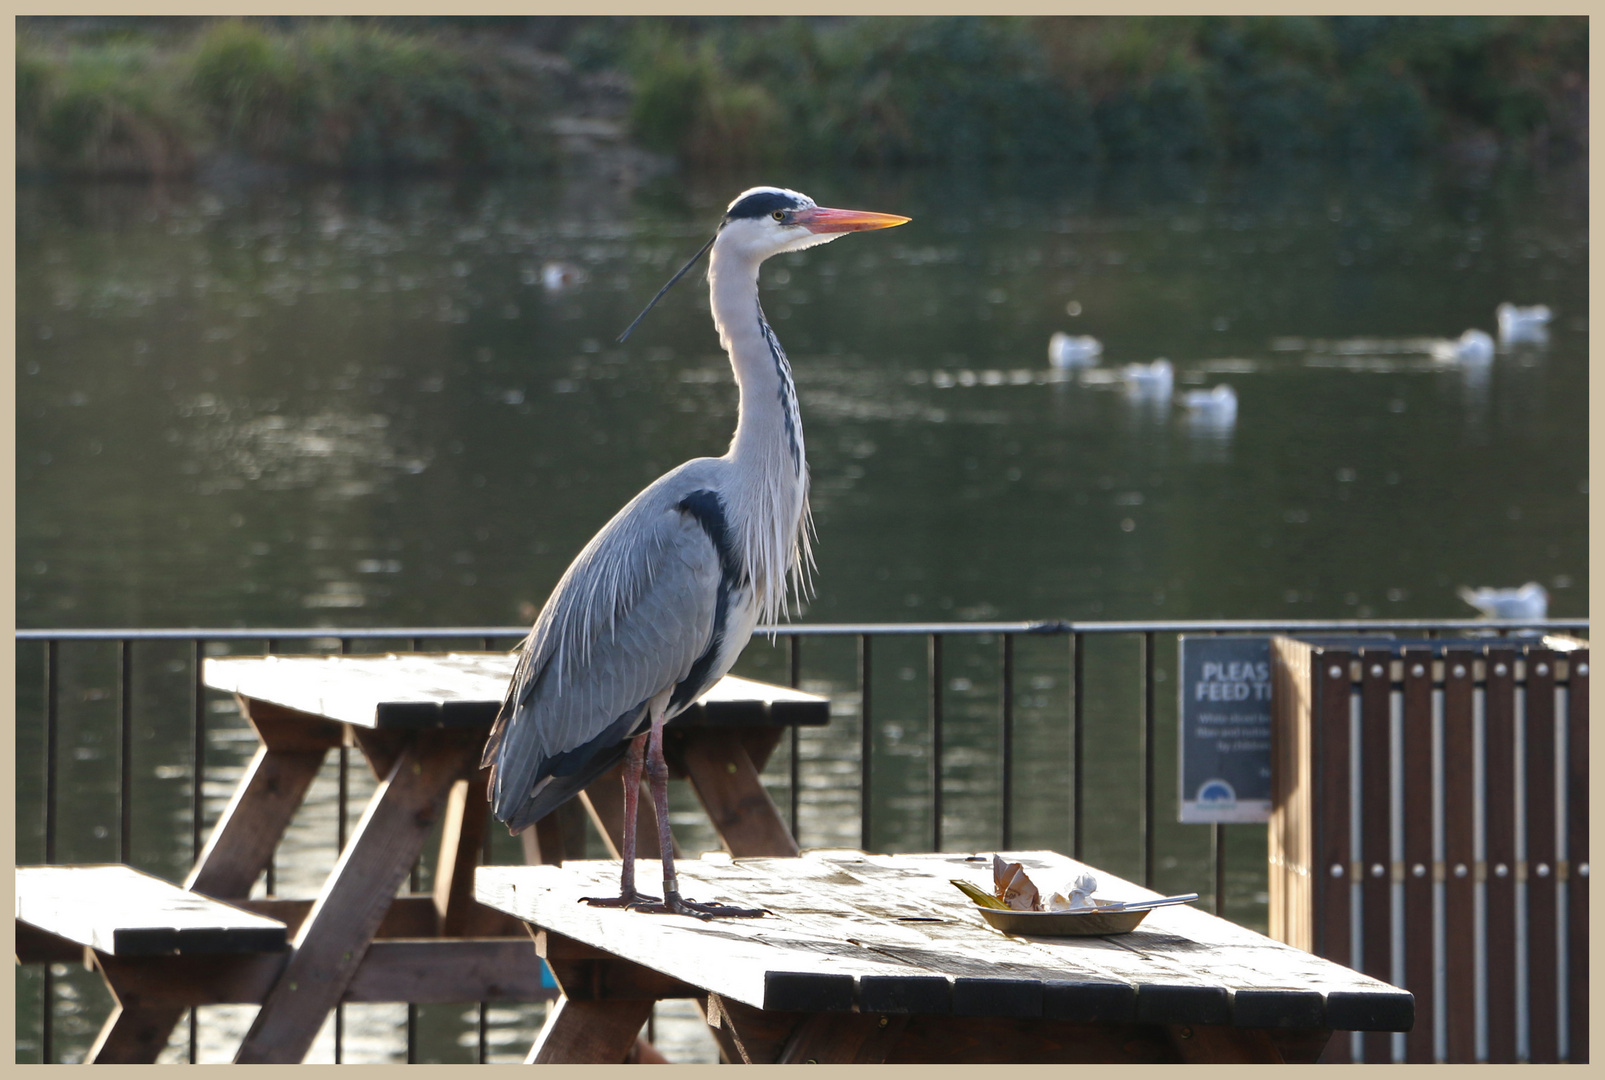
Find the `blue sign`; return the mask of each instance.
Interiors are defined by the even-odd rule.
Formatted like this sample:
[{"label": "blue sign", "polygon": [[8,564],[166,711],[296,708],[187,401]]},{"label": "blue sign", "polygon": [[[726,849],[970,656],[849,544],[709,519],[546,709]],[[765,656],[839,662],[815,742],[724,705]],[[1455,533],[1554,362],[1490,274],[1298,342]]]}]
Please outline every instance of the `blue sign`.
[{"label": "blue sign", "polygon": [[1240,823],[1269,821],[1271,806],[1271,681],[1268,637],[1227,637],[1182,635],[1179,641],[1180,722],[1179,745],[1180,822],[1187,823]]}]

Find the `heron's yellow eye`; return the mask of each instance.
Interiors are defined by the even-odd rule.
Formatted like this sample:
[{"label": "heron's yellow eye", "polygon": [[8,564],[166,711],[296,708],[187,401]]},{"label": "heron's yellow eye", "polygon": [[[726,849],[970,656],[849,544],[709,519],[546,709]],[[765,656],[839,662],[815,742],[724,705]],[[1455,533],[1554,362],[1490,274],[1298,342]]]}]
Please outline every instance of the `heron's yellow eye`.
[{"label": "heron's yellow eye", "polygon": [[777,222],[783,223],[785,220],[785,212],[781,210],[775,210],[772,215],[773,219]]}]

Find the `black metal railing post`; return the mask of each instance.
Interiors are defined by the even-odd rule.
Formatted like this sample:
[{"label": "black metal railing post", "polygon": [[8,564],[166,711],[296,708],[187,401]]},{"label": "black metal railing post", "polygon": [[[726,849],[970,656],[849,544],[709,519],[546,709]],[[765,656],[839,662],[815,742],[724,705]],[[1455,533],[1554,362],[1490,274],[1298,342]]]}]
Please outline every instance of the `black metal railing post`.
[{"label": "black metal railing post", "polygon": [[[45,644],[44,677],[44,717],[45,727],[43,803],[43,851],[45,864],[56,863],[56,822],[58,733],[59,641],[50,638]],[[45,964],[41,985],[41,1063],[54,1063],[54,1011],[55,983],[52,965]]]},{"label": "black metal railing post", "polygon": [[[206,703],[203,672],[205,651],[205,639],[197,637],[192,641],[192,700],[193,704],[191,800],[192,810],[192,861],[198,861],[202,846],[202,834],[204,823],[204,786],[206,729],[205,724]],[[187,1055],[189,1064],[196,1064],[198,1056],[198,1017],[196,1007],[191,1007],[188,1012]]]},{"label": "black metal railing post", "polygon": [[1214,888],[1213,911],[1215,915],[1225,917],[1225,880],[1226,824],[1217,822],[1211,825],[1212,855],[1214,878]]},{"label": "black metal railing post", "polygon": [[[800,744],[799,725],[790,725],[788,734],[790,751],[788,765],[789,777],[789,818],[793,838],[800,846],[799,829],[800,803]],[[799,635],[790,633],[787,637],[788,646],[789,685],[794,689],[800,688],[801,678],[801,643]]]},{"label": "black metal railing post", "polygon": [[[337,777],[337,807],[336,820],[337,858],[344,850],[347,836],[348,816],[347,803],[349,779],[349,750],[343,740],[338,752]],[[335,1064],[344,1064],[345,1015],[344,1003],[337,1003],[334,1010],[333,1042]],[[344,655],[350,652],[350,640],[342,636],[339,640],[339,652]],[[273,862],[270,858],[270,871]],[[270,645],[269,652],[274,651]]]},{"label": "black metal railing post", "polygon": [[860,704],[861,726],[861,850],[872,851],[873,759],[872,691],[872,643],[869,635],[858,635],[858,661],[861,698]]},{"label": "black metal railing post", "polygon": [[941,634],[929,634],[928,639],[928,654],[930,685],[931,753],[930,776],[933,806],[932,829],[932,851],[942,851],[943,801],[942,781],[944,748],[942,699],[943,695],[943,639]]},{"label": "black metal railing post", "polygon": [[1140,728],[1140,752],[1142,768],[1140,824],[1141,837],[1142,883],[1145,887],[1152,887],[1154,876],[1154,726],[1154,631],[1143,631],[1140,644],[1142,674]]},{"label": "black metal railing post", "polygon": [[[264,891],[269,896],[276,896],[276,863],[277,845],[269,853],[264,874]],[[340,1053],[342,1026],[342,1017],[338,1015],[337,1007],[336,1028],[336,1044],[335,1051],[336,1063],[340,1063]],[[265,652],[270,655],[280,654],[282,645],[277,639],[269,638],[265,642]]]},{"label": "black metal railing post", "polygon": [[1001,719],[1001,789],[1002,845],[1005,850],[1013,849],[1014,726],[1014,634],[1005,633],[1001,637],[1000,715]]},{"label": "black metal railing post", "polygon": [[1072,856],[1079,861],[1083,858],[1084,842],[1083,784],[1084,776],[1084,723],[1083,700],[1084,662],[1084,641],[1082,633],[1072,633],[1070,637],[1072,656],[1071,712],[1072,742]]},{"label": "black metal railing post", "polygon": [[192,730],[191,821],[192,859],[198,859],[202,846],[202,835],[204,823],[204,776],[206,752],[205,708],[206,702],[203,675],[205,640],[197,638],[193,641]]},{"label": "black metal railing post", "polygon": [[119,730],[119,807],[118,862],[131,863],[132,843],[132,751],[133,747],[132,724],[132,640],[124,639],[119,642],[118,656]]}]

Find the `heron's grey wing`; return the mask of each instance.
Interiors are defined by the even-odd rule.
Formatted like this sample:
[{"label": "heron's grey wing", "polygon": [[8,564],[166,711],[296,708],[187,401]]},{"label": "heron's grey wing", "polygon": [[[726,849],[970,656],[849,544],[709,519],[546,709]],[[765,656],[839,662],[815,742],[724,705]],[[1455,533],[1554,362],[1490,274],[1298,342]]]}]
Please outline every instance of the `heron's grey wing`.
[{"label": "heron's grey wing", "polygon": [[515,674],[486,748],[483,764],[492,765],[492,799],[496,816],[518,830],[555,805],[548,797],[531,804],[555,779],[568,778],[562,787],[581,786],[617,759],[617,748],[635,731],[651,698],[683,680],[711,640],[721,571],[719,552],[695,516],[657,500],[636,500],[607,525],[567,570],[526,640]]}]

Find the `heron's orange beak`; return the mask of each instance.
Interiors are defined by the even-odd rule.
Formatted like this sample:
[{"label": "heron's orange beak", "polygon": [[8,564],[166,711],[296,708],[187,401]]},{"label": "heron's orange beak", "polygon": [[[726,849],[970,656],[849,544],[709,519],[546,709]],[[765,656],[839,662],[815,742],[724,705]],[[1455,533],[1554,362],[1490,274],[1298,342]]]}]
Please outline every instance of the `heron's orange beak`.
[{"label": "heron's orange beak", "polygon": [[800,225],[815,233],[835,233],[883,229],[903,224],[912,219],[904,216],[865,211],[813,207],[797,211],[793,216],[794,223]]}]

